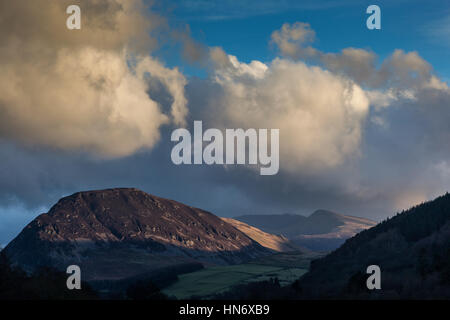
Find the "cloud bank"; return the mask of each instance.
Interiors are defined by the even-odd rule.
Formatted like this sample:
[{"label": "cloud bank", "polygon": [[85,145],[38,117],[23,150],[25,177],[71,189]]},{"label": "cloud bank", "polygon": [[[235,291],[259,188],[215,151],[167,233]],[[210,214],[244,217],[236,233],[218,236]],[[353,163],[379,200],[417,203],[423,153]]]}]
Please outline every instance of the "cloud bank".
[{"label": "cloud bank", "polygon": [[[79,1],[82,10],[82,29],[72,31],[65,28],[65,9],[71,1],[30,1],[2,2],[0,9],[0,24],[2,43],[0,50],[0,111],[2,115],[0,122],[0,137],[30,146],[39,146],[68,151],[80,151],[102,157],[115,157],[129,155],[141,149],[152,148],[160,138],[160,127],[169,123],[183,125],[187,114],[186,101],[184,95],[185,77],[176,69],[169,69],[154,58],[143,53],[156,46],[156,41],[149,36],[150,32],[162,24],[162,19],[150,13],[140,0],[127,1],[119,0],[92,0]],[[157,101],[148,94],[150,81],[161,83],[172,99],[170,111],[165,112]]]}]

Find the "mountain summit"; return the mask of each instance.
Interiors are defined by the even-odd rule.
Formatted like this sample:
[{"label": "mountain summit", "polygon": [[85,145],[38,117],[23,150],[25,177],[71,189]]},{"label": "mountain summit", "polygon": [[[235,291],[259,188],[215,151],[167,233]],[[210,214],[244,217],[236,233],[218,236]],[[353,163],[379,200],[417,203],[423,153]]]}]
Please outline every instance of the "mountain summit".
[{"label": "mountain summit", "polygon": [[87,280],[118,279],[130,277],[157,269],[186,263],[199,262],[203,264],[232,264],[269,254],[271,251],[263,247],[243,233],[213,214],[175,201],[156,197],[136,189],[121,188],[96,191],[79,192],[67,197],[63,198],[46,213],[42,214],[30,223],[4,250],[11,263],[31,272],[42,266],[48,266],[63,270],[70,264],[80,265]]}]

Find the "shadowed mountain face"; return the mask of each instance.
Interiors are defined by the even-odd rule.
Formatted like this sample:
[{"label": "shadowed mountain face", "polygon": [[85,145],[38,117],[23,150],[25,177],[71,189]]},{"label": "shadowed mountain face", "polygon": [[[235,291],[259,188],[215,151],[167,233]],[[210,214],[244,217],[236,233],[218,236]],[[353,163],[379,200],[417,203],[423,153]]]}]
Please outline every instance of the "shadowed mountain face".
[{"label": "shadowed mountain face", "polygon": [[327,251],[335,249],[344,243],[345,239],[349,238],[361,231],[377,224],[368,219],[344,215],[325,210],[318,210],[307,217],[300,215],[287,214],[279,215],[251,215],[236,217],[235,219],[256,227],[266,232],[282,235],[289,239],[292,243],[317,251]]},{"label": "shadowed mountain face", "polygon": [[[301,279],[298,284],[302,292],[310,298],[320,298],[353,297],[390,299],[395,298],[409,299],[414,298],[438,299],[450,298],[450,194],[446,195],[429,202],[415,207],[360,233],[348,240],[340,248],[323,258],[312,262],[311,271]],[[366,270],[369,265],[378,265],[381,270],[381,290],[369,291],[366,286],[367,275]]]},{"label": "shadowed mountain face", "polygon": [[46,214],[42,214],[29,224],[5,249],[5,253],[11,263],[31,272],[42,266],[50,266],[64,271],[69,264],[78,264],[82,269],[85,279],[90,280],[121,279],[134,276],[170,266],[200,262],[206,264],[232,264],[269,254],[271,251],[263,247],[235,228],[218,217],[208,212],[173,201],[156,197],[135,189],[110,189],[98,191],[81,192],[62,199]]}]

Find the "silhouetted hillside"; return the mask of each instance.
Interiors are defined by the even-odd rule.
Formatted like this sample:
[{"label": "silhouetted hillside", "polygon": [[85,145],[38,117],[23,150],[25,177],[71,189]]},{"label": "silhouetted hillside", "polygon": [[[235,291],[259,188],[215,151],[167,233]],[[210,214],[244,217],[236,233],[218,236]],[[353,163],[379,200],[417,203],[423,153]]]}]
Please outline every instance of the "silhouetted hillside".
[{"label": "silhouetted hillside", "polygon": [[[311,270],[296,283],[296,287],[303,297],[310,298],[337,298],[349,297],[370,298],[409,298],[450,298],[450,195],[446,194],[430,202],[422,204],[400,213],[370,229],[363,231],[345,242],[340,248],[323,258],[312,262]],[[381,290],[369,291],[366,287],[366,268],[370,265],[378,265],[381,269]]]},{"label": "silhouetted hillside", "polygon": [[80,299],[84,300],[88,299],[90,300],[98,298],[97,294],[93,291],[87,283],[82,282],[82,290],[67,290],[66,284],[67,274],[53,269],[43,267],[38,269],[32,276],[28,275],[18,268],[13,268],[4,255],[0,252],[0,300],[61,300],[68,299],[72,300]]}]

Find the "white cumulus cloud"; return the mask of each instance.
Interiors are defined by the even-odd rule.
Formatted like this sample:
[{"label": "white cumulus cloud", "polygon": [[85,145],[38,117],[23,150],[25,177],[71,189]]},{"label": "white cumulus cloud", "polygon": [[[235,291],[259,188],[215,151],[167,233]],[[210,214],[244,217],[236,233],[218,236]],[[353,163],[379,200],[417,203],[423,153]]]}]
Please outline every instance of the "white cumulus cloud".
[{"label": "white cumulus cloud", "polygon": [[364,91],[353,81],[333,74],[319,67],[311,67],[301,62],[294,62],[282,59],[276,59],[267,65],[257,61],[246,64],[229,55],[229,63],[215,71],[215,82],[222,87],[222,94],[215,96],[208,111],[215,114],[216,123],[220,126],[230,128],[269,128],[280,129],[280,152],[281,170],[296,171],[320,170],[334,167],[340,164],[346,159],[357,155],[362,136],[363,126],[368,113],[369,101]]},{"label": "white cumulus cloud", "polygon": [[[172,122],[177,125],[184,125],[187,111],[184,89],[187,79],[176,69],[169,69],[160,62],[147,54],[155,45],[155,41],[147,35],[162,23],[160,18],[147,12],[142,1],[106,0],[81,1],[83,23],[81,30],[70,31],[65,26],[65,19],[69,16],[64,12],[70,1],[20,1],[8,2],[7,11],[3,2],[0,8],[0,33],[1,38],[0,55],[0,137],[25,145],[40,146],[61,150],[87,152],[99,157],[119,157],[129,155],[141,149],[152,148],[159,139],[161,126]],[[159,81],[172,98],[170,110],[164,112],[162,107],[149,93],[149,80]],[[14,18],[19,16],[28,23],[18,23]]]}]

